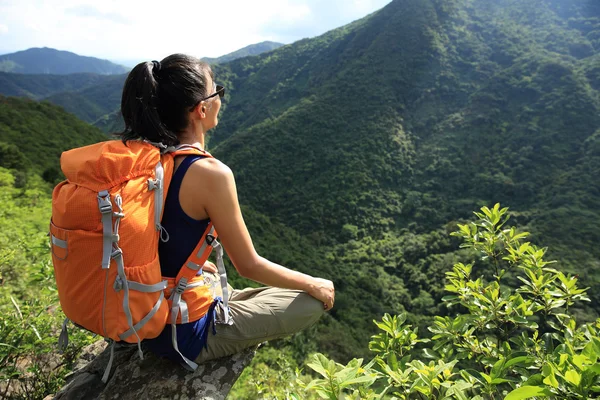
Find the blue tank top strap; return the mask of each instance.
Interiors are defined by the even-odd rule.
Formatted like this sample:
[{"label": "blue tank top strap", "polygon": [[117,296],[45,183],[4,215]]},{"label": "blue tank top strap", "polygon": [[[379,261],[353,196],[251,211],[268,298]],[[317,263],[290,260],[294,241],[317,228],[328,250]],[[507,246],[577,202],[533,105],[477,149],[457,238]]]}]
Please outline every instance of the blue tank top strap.
[{"label": "blue tank top strap", "polygon": [[207,156],[196,155],[194,156],[186,156],[177,169],[171,181],[171,186],[173,189],[173,193],[179,193],[182,181],[186,173],[189,168],[194,162],[198,160],[206,157]]}]

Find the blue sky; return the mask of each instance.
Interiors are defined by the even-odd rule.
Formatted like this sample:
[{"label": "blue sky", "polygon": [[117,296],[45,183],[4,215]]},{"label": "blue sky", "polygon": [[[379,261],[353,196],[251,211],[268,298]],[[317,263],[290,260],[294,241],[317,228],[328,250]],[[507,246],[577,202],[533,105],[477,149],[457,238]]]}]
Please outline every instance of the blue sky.
[{"label": "blue sky", "polygon": [[0,0],[0,55],[33,47],[50,47],[83,55],[130,63],[145,60],[162,58],[172,53],[181,52],[200,57],[217,57],[251,44],[267,40],[285,43],[290,43],[303,38],[316,36],[360,18],[385,6],[390,0],[228,0],[211,1],[165,0],[159,2],[149,0]]}]

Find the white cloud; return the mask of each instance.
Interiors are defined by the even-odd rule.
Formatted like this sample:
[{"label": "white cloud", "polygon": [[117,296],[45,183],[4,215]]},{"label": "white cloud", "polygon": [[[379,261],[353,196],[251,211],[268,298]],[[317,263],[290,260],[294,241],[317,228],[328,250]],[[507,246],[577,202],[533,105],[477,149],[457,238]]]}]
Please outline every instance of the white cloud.
[{"label": "white cloud", "polygon": [[317,35],[361,17],[387,4],[391,0],[331,0],[327,1],[309,0],[222,0],[218,2],[206,2],[198,0],[173,0],[156,2],[144,0],[36,0],[0,0],[0,14],[2,18],[0,29],[0,51],[8,52],[44,46],[71,51],[80,54],[112,59],[159,59],[175,52],[182,52],[197,56],[219,56],[251,44],[266,40],[278,41],[287,43],[303,38]]},{"label": "white cloud", "polygon": [[129,22],[127,17],[117,12],[104,12],[93,6],[89,5],[82,4],[66,9],[65,12],[70,13],[77,17],[91,18],[107,20],[113,22],[121,23],[125,24]]},{"label": "white cloud", "polygon": [[0,34],[5,34],[9,32],[9,29],[7,25],[1,24],[0,25]]}]

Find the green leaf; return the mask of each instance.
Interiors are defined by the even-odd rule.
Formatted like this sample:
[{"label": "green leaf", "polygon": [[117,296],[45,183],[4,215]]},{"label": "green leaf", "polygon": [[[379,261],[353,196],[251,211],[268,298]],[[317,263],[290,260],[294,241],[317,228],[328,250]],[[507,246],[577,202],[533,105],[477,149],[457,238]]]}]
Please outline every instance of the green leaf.
[{"label": "green leaf", "polygon": [[366,375],[358,377],[357,377],[347,381],[343,382],[339,386],[344,387],[351,385],[361,383],[367,383],[371,384],[376,380],[376,376],[374,375]]},{"label": "green leaf", "polygon": [[437,354],[430,349],[426,348],[423,351],[426,358],[432,359],[436,359],[439,358]]},{"label": "green leaf", "polygon": [[313,356],[313,361],[306,364],[309,367],[324,377],[327,378],[329,377],[329,374],[327,370],[328,366],[328,362],[327,358],[323,355],[319,353],[318,353]]},{"label": "green leaf", "polygon": [[564,374],[565,379],[569,382],[573,384],[574,386],[578,386],[581,380],[581,376],[577,371],[570,369]]},{"label": "green leaf", "polygon": [[534,362],[534,358],[529,356],[520,356],[518,357],[514,357],[508,360],[505,365],[505,369],[506,369],[514,365],[523,364],[529,364],[533,362]]},{"label": "green leaf", "polygon": [[504,400],[518,400],[527,399],[533,397],[545,397],[549,396],[553,394],[549,389],[539,386],[522,386],[512,391],[506,396]]}]

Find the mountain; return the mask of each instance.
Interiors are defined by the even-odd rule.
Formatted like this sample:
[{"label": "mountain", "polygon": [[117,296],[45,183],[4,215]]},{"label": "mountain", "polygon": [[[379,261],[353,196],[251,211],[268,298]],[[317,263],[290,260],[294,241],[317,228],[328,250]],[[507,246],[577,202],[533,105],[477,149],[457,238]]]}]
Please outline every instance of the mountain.
[{"label": "mountain", "polygon": [[118,74],[122,74],[128,72],[129,68],[115,64],[109,61],[91,57],[81,56],[71,52],[58,50],[50,48],[44,47],[42,48],[32,48],[25,50],[0,56],[0,71],[6,72],[26,74],[55,74],[62,75],[78,73],[94,73],[103,75]]},{"label": "mountain", "polygon": [[[0,72],[0,94],[7,96],[27,97],[33,99],[39,100],[58,93],[65,92],[79,91],[95,85],[104,86],[106,82],[110,81],[112,76],[87,73],[63,75],[46,75],[42,74],[38,75],[33,74],[29,75],[12,73]],[[126,80],[124,74],[122,80]]]},{"label": "mountain", "polygon": [[474,209],[499,202],[515,211],[515,220],[533,233],[532,240],[550,246],[555,255],[566,261],[559,267],[578,274],[591,288],[592,304],[586,312],[590,319],[600,311],[600,255],[600,213],[600,184],[597,178],[600,166],[600,3],[584,0],[542,0],[531,3],[506,0],[455,1],[441,0],[395,0],[374,14],[316,38],[299,41],[267,54],[215,66],[217,80],[231,89],[225,99],[223,115],[209,142],[212,153],[229,165],[235,173],[241,202],[312,239],[317,247],[330,249],[322,262],[331,267],[331,275],[341,287],[335,313],[341,323],[368,330],[368,315],[405,309],[418,316],[432,315],[443,295],[444,271],[462,257],[451,240],[443,239],[456,223],[470,218]]},{"label": "mountain", "polygon": [[216,58],[204,57],[202,60],[211,64],[220,64],[232,61],[236,59],[245,57],[258,55],[267,52],[271,51],[280,47],[285,45],[284,44],[275,42],[268,41],[264,41],[259,43],[250,45],[238,50]]},{"label": "mountain", "polygon": [[123,86],[127,75],[124,74],[120,75],[113,75],[105,77],[100,84],[95,84],[81,89],[56,93],[45,98],[47,100],[53,103],[61,106],[85,121],[93,124],[100,119],[106,118],[107,115],[112,113],[120,107]]},{"label": "mountain", "polygon": [[[55,74],[40,74],[12,73],[2,72],[2,60],[0,56],[0,95],[26,97],[38,100],[44,99],[61,106],[81,119],[92,124],[109,133],[118,131],[122,129],[122,124],[118,110],[120,103],[122,88],[127,74],[109,75],[103,75],[99,73],[77,73],[65,75]],[[267,41],[252,45],[215,59],[203,59],[212,63],[223,63],[238,58],[263,53],[279,47],[284,44]],[[55,50],[50,49],[49,54],[54,54]],[[75,56],[73,53],[61,52],[69,54]],[[81,57],[88,60],[90,57]],[[126,68],[123,72],[128,72]]]},{"label": "mountain", "polygon": [[[98,122],[98,126],[104,129],[110,129],[113,125],[121,129],[121,124],[117,122],[109,122],[115,118],[111,116],[120,105],[122,88],[127,74],[115,75],[83,74],[57,75],[31,75],[6,73],[0,72],[0,95],[24,97],[37,100],[46,100],[62,107],[82,120],[92,124]],[[117,130],[110,130],[105,132],[114,132]]]},{"label": "mountain", "polygon": [[433,0],[396,0],[375,14],[315,39],[303,40],[258,57],[239,59],[217,68],[217,79],[233,88],[220,123],[210,141],[216,152],[242,173],[244,200],[264,211],[269,210],[287,224],[306,233],[318,230],[337,237],[344,224],[353,224],[372,234],[404,229],[414,222],[427,229],[440,225],[452,215],[467,216],[476,204],[497,199],[526,209],[540,203],[539,191],[577,164],[583,155],[581,146],[600,126],[598,79],[600,41],[593,36],[600,30],[598,7],[587,1],[540,1],[538,7],[506,1],[452,2]]}]

